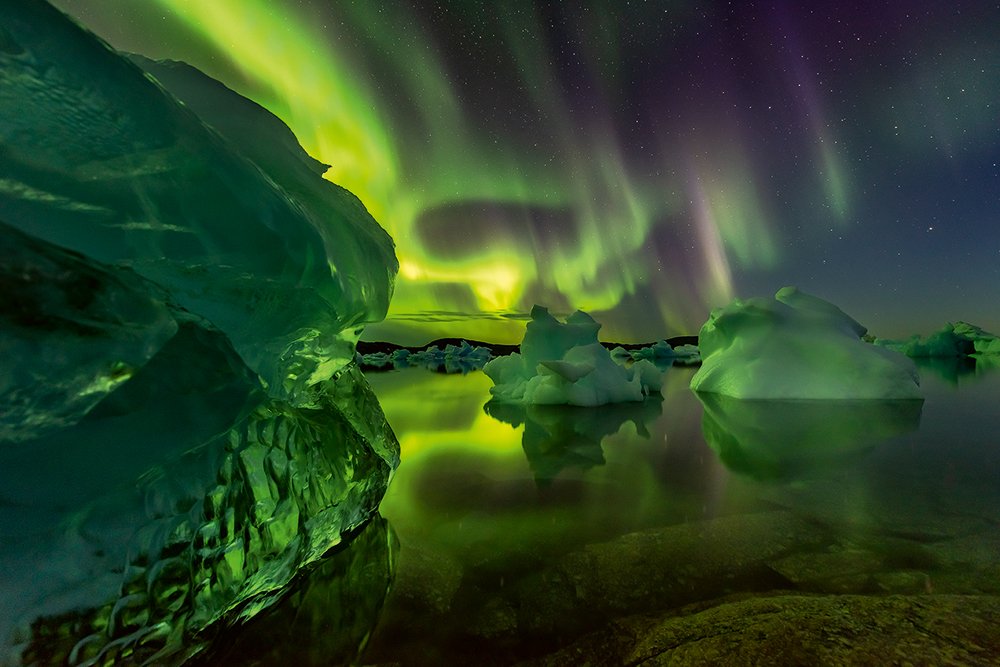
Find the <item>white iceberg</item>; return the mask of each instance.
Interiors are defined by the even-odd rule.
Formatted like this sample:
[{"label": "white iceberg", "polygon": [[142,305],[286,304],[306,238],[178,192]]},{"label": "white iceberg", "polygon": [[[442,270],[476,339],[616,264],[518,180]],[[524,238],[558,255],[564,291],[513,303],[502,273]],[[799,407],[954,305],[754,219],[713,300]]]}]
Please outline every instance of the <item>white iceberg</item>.
[{"label": "white iceberg", "polygon": [[597,333],[601,325],[583,311],[576,311],[562,324],[543,307],[534,306],[519,352],[499,357],[486,364],[483,371],[495,382],[490,391],[496,400],[529,404],[558,404],[592,406],[621,402],[642,401],[650,392],[659,391],[662,384],[662,374],[650,361],[642,360],[625,367],[616,363],[607,349],[598,341]]},{"label": "white iceberg", "polygon": [[691,389],[700,392],[709,392],[745,399],[917,399],[922,397],[916,368],[912,361],[898,352],[869,344],[861,339],[867,329],[831,303],[786,286],[777,292],[774,299],[756,298],[737,300],[725,307],[714,310],[698,336],[703,365],[691,380]]}]

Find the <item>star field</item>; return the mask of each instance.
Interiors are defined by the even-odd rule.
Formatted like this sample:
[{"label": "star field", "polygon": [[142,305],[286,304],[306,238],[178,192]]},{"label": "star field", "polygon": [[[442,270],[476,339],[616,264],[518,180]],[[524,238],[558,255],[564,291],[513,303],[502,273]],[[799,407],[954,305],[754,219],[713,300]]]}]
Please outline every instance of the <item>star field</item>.
[{"label": "star field", "polygon": [[588,309],[605,325],[603,336],[628,342],[695,332],[710,310],[735,296],[768,294],[789,283],[834,302],[882,336],[926,332],[958,318],[1000,331],[1000,5],[994,2],[583,2],[329,2],[313,1],[59,0],[55,3],[119,49],[187,61],[268,108],[290,125],[306,149],[332,167],[327,177],[355,192],[395,238],[401,269],[389,320],[368,335],[413,343],[443,334],[508,341],[520,338],[520,317],[535,302],[560,310]]}]

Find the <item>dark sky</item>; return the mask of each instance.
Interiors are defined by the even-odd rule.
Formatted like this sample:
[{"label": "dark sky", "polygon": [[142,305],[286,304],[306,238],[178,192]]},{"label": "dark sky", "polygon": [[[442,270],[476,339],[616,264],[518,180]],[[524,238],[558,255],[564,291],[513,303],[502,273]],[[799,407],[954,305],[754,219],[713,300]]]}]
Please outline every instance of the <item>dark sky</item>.
[{"label": "dark sky", "polygon": [[197,3],[180,0],[60,0],[55,3],[120,49],[188,61],[272,110],[290,125],[309,152],[332,166],[328,177],[354,191],[395,238],[402,269],[390,319],[371,336],[411,341],[441,335],[516,340],[522,327],[517,318],[537,302],[560,312],[583,307],[605,324],[604,338],[641,341],[696,331],[711,309],[733,297],[769,294],[789,283],[832,301],[882,336],[926,332],[960,318],[1000,332],[1000,3],[917,0],[892,2],[362,2],[227,0]]}]

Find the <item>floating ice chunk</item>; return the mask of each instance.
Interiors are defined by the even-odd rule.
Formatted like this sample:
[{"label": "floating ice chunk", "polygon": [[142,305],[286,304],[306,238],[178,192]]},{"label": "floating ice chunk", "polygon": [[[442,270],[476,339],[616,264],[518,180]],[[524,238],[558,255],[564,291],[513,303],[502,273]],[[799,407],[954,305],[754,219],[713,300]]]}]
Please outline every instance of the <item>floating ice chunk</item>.
[{"label": "floating ice chunk", "polygon": [[673,348],[673,352],[675,356],[675,363],[699,363],[701,359],[701,354],[698,346],[690,344],[685,344]]},{"label": "floating ice chunk", "polygon": [[394,370],[416,367],[422,367],[435,372],[442,372],[451,374],[458,373],[466,374],[475,370],[481,370],[492,357],[492,351],[487,347],[471,345],[468,341],[462,340],[458,345],[447,343],[443,350],[437,344],[423,349],[415,350],[401,348],[388,352],[382,351],[359,355],[359,362],[366,369],[384,369],[391,366]]},{"label": "floating ice chunk", "polygon": [[876,339],[875,344],[898,351],[913,358],[930,357],[940,358],[947,357],[960,357],[975,354],[1000,354],[1000,338],[974,325],[963,322],[949,323],[941,329],[924,338],[913,336],[905,340]]},{"label": "floating ice chunk", "polygon": [[995,337],[991,339],[977,340],[974,343],[975,352],[978,354],[991,355],[1000,355],[1000,338]]},{"label": "floating ice chunk", "polygon": [[532,320],[528,323],[520,352],[494,359],[485,366],[484,371],[495,383],[490,392],[496,400],[534,404],[561,404],[591,406],[621,402],[640,401],[651,392],[661,390],[662,374],[650,361],[640,360],[627,367],[615,363],[610,352],[598,342],[597,335],[600,325],[584,312],[578,310],[563,323],[559,322],[544,307],[536,306],[531,311]]},{"label": "floating ice chunk", "polygon": [[790,287],[778,291],[774,299],[756,298],[737,300],[725,307],[714,310],[698,336],[703,365],[691,380],[691,389],[747,399],[844,399],[920,398],[919,381],[914,363],[897,352],[869,344],[860,339],[866,329],[834,305]]},{"label": "floating ice chunk", "polygon": [[700,362],[700,351],[696,345],[686,344],[674,347],[665,340],[660,340],[650,346],[631,350],[626,350],[620,347],[615,348],[612,352],[613,356],[618,359],[629,358],[636,360],[647,359],[658,365],[667,366],[676,364],[685,365],[696,364]]}]

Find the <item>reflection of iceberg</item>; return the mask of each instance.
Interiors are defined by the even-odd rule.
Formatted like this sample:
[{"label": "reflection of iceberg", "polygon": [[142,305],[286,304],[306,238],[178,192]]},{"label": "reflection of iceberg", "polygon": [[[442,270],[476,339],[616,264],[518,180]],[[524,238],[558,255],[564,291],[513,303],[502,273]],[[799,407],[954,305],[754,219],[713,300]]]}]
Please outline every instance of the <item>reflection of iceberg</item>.
[{"label": "reflection of iceberg", "polygon": [[975,370],[977,374],[1000,371],[1000,355],[996,354],[991,354],[989,355],[985,355],[977,356],[975,364]]},{"label": "reflection of iceberg", "polygon": [[[321,179],[322,166],[308,158],[277,118],[215,84],[210,129],[193,105],[182,105],[135,66],[44,2],[0,2],[0,348],[3,352],[0,397],[4,405],[0,428],[0,662],[171,664],[201,650],[214,625],[251,617],[278,598],[299,569],[315,561],[373,513],[398,462],[398,446],[366,381],[351,360],[362,325],[385,314],[396,266],[391,240],[351,194]],[[177,68],[178,80],[202,76],[189,68]],[[244,140],[249,121],[253,142]]]},{"label": "reflection of iceberg", "polygon": [[211,650],[197,661],[202,665],[271,666],[288,662],[288,655],[294,655],[294,665],[304,667],[357,664],[376,624],[394,576],[398,546],[394,533],[384,519],[376,517],[344,546],[327,555],[316,567],[308,569],[293,582],[285,598],[257,616],[244,626],[227,632],[212,644]]},{"label": "reflection of iceberg", "polygon": [[[296,407],[266,398],[248,379],[224,338],[186,324],[152,361],[73,428],[14,447],[0,448],[0,541],[0,586],[8,597],[0,615],[5,637],[34,628],[31,641],[59,654],[59,660],[40,660],[40,664],[75,662],[100,655],[105,660],[133,657],[168,663],[204,648],[194,636],[222,619],[248,618],[275,600],[300,566],[318,560],[347,530],[364,522],[385,491],[393,465],[393,443],[376,434],[375,400],[353,367],[315,391],[313,407]],[[39,633],[72,612],[72,632],[60,633],[58,642]],[[372,426],[356,426],[355,419],[364,411]]]},{"label": "reflection of iceberg", "polygon": [[957,384],[961,378],[974,374],[987,364],[973,357],[961,356],[935,357],[922,357],[913,357],[913,360],[921,373],[932,373],[952,384]]},{"label": "reflection of iceberg", "polygon": [[697,393],[704,407],[703,430],[706,441],[730,470],[762,479],[786,479],[810,475],[863,454],[885,439],[915,430],[918,426],[923,403],[919,400],[801,401],[742,400],[716,394]]},{"label": "reflection of iceberg", "polygon": [[662,397],[657,396],[638,402],[611,404],[596,408],[556,405],[522,405],[491,401],[484,406],[484,410],[492,417],[517,427],[524,423],[522,445],[529,463],[539,483],[550,482],[564,469],[572,467],[584,469],[605,463],[601,444],[604,438],[618,432],[625,422],[632,422],[639,436],[650,437],[645,424],[658,418],[662,411]]}]

